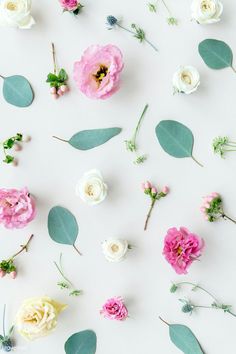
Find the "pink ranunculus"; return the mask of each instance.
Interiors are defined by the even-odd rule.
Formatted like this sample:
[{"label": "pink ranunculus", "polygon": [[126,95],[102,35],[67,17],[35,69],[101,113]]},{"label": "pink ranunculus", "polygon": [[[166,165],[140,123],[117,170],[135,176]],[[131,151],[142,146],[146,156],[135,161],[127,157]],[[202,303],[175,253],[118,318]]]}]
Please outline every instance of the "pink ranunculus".
[{"label": "pink ranunculus", "polygon": [[84,53],[80,61],[75,62],[74,67],[74,79],[76,82],[79,89],[88,97],[94,99],[105,99],[109,97],[119,89],[121,72],[124,66],[121,51],[115,46],[110,44],[105,46],[95,45],[90,46]]},{"label": "pink ranunculus", "polygon": [[61,5],[62,6],[64,10],[71,11],[73,11],[77,9],[79,5],[79,1],[77,0],[59,0]]},{"label": "pink ranunculus", "polygon": [[120,297],[113,297],[115,298],[108,299],[104,305],[103,306],[101,311],[99,312],[106,318],[112,320],[116,320],[120,321],[125,320],[128,316],[128,311],[126,307],[122,298]]},{"label": "pink ranunculus", "polygon": [[204,240],[196,235],[192,233],[186,228],[181,226],[179,230],[176,227],[168,229],[166,237],[165,235],[163,254],[167,260],[178,274],[186,274],[189,267],[192,263],[196,259],[201,256],[201,252],[204,246]]},{"label": "pink ranunculus", "polygon": [[29,192],[27,188],[24,188],[20,190],[14,189],[0,189],[0,224],[3,224],[6,228],[10,229],[17,228],[21,228],[25,227],[28,223],[34,219],[35,215],[35,205],[34,201]]}]

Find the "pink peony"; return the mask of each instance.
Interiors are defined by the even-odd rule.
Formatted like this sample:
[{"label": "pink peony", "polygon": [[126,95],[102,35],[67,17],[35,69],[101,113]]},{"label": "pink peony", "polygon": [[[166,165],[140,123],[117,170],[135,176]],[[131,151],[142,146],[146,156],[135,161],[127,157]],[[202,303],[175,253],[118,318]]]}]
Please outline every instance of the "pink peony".
[{"label": "pink peony", "polygon": [[194,260],[201,256],[201,251],[204,246],[204,240],[192,233],[186,228],[181,226],[178,231],[176,227],[168,229],[166,237],[165,235],[163,254],[167,260],[178,274],[186,274],[187,270]]},{"label": "pink peony", "polygon": [[25,227],[28,223],[34,219],[35,215],[35,204],[27,188],[24,188],[20,190],[14,189],[0,189],[0,221],[5,227],[10,229],[17,228],[21,228]]},{"label": "pink peony", "polygon": [[109,97],[113,94],[119,89],[120,79],[120,75],[124,65],[123,66],[122,53],[116,46],[112,45],[101,46],[99,45],[92,45],[85,51],[80,61],[75,62],[74,67],[74,79],[76,82],[79,89],[88,97],[94,99],[105,99]]},{"label": "pink peony", "polygon": [[77,9],[79,5],[79,1],[75,0],[59,0],[61,5],[62,6],[64,10],[71,11],[73,11]]},{"label": "pink peony", "polygon": [[125,320],[128,316],[128,311],[126,307],[122,298],[120,297],[113,297],[115,298],[108,299],[105,304],[104,303],[102,310],[99,312],[106,318],[112,320],[116,320],[120,321]]}]

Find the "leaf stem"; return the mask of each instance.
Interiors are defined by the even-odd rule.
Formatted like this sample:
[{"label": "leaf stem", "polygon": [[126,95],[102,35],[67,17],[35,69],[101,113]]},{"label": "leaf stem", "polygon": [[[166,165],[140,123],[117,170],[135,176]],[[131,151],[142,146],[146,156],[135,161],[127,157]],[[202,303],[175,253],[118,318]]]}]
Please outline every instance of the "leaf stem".
[{"label": "leaf stem", "polygon": [[169,326],[171,325],[159,316],[159,319],[164,323]]},{"label": "leaf stem", "polygon": [[4,81],[5,77],[1,75],[0,75],[0,79],[1,77]]},{"label": "leaf stem", "polygon": [[68,142],[68,140],[63,139],[56,136],[51,136],[54,138],[63,142],[69,143]]},{"label": "leaf stem", "polygon": [[54,72],[55,76],[57,72],[56,60],[55,47],[54,43],[51,43],[52,49],[53,60]]},{"label": "leaf stem", "polygon": [[156,199],[153,199],[151,205],[151,206],[147,215],[144,227],[144,231],[148,230],[147,229],[148,223],[153,209],[156,201]]},{"label": "leaf stem", "polygon": [[28,251],[28,246],[34,235],[32,234],[29,239],[25,245],[21,245],[21,250],[20,250],[11,257],[10,259],[14,259],[15,258],[21,253],[24,251],[28,252],[26,251]]},{"label": "leaf stem", "polygon": [[197,159],[196,161],[196,159],[192,154],[192,158],[199,166],[204,167]]},{"label": "leaf stem", "polygon": [[236,73],[236,69],[232,66],[231,65],[232,70]]},{"label": "leaf stem", "polygon": [[82,254],[75,245],[74,243],[73,246],[73,247],[80,256],[82,256]]}]

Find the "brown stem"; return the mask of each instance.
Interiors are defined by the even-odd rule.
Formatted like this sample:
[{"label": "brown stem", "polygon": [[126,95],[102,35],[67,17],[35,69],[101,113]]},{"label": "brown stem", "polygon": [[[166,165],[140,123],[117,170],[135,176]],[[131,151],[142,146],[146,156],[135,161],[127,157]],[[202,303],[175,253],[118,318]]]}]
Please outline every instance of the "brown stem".
[{"label": "brown stem", "polygon": [[63,139],[56,136],[51,136],[54,138],[61,141],[68,143],[68,140]]},{"label": "brown stem", "polygon": [[0,75],[0,79],[1,77],[4,81],[5,77],[1,75]]},{"label": "brown stem", "polygon": [[151,205],[151,206],[147,215],[144,228],[145,232],[147,229],[147,228],[149,220],[150,217],[154,206],[156,201],[156,199],[153,199]]},{"label": "brown stem", "polygon": [[74,243],[73,246],[77,253],[81,256],[82,256],[82,254],[75,245]]},{"label": "brown stem", "polygon": [[54,43],[51,43],[52,49],[53,60],[54,70],[54,71],[55,76],[57,72],[56,59],[55,48]]},{"label": "brown stem", "polygon": [[164,323],[169,326],[170,324],[164,320],[159,316],[159,319]]},{"label": "brown stem", "polygon": [[28,252],[26,251],[28,251],[28,246],[34,235],[32,234],[29,239],[25,245],[21,245],[21,250],[19,251],[10,258],[13,259],[18,256],[18,255],[24,251]]},{"label": "brown stem", "polygon": [[236,224],[236,221],[230,217],[223,213],[222,216],[223,219],[227,219]]}]

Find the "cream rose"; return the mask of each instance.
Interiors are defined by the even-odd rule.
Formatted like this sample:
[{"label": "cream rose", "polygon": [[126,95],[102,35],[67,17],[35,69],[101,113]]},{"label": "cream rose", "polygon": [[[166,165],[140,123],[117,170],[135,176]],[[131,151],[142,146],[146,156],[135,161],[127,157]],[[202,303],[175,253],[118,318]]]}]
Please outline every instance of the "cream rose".
[{"label": "cream rose", "polygon": [[107,194],[107,186],[104,182],[103,178],[101,174],[98,170],[94,169],[93,169],[84,174],[84,176],[79,181],[76,187],[76,194],[85,202],[91,205],[99,204],[100,203],[106,198]]},{"label": "cream rose", "polygon": [[55,328],[57,324],[58,314],[68,306],[61,304],[48,297],[39,297],[37,298],[31,298],[24,301],[18,312],[16,316],[16,325],[19,333],[24,337],[29,340],[33,340],[43,336],[49,335]]},{"label": "cream rose", "polygon": [[102,243],[102,245],[103,253],[106,259],[111,262],[118,262],[122,261],[125,257],[130,247],[127,241],[125,240],[120,239],[116,239],[110,238]]},{"label": "cream rose", "polygon": [[220,21],[220,17],[223,11],[223,4],[218,0],[193,0],[191,7],[192,17],[192,19],[196,20],[199,24],[210,24],[215,23]]},{"label": "cream rose", "polygon": [[31,0],[0,0],[0,26],[4,26],[17,27],[23,29],[28,29],[32,27],[35,23],[35,22],[33,18],[30,13],[31,9]]},{"label": "cream rose", "polygon": [[200,84],[200,76],[196,68],[195,68],[191,66],[181,66],[175,73],[172,81],[173,85],[174,93],[181,93],[190,94],[197,90],[197,89]]}]

